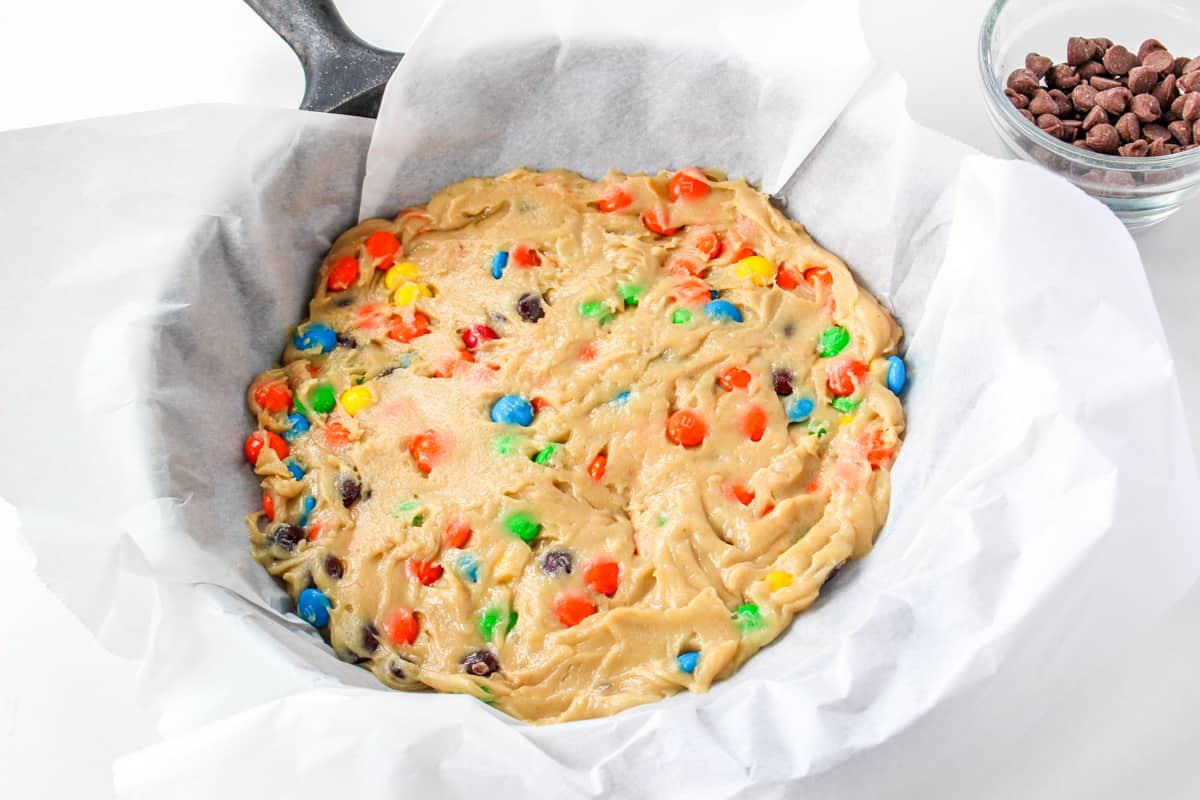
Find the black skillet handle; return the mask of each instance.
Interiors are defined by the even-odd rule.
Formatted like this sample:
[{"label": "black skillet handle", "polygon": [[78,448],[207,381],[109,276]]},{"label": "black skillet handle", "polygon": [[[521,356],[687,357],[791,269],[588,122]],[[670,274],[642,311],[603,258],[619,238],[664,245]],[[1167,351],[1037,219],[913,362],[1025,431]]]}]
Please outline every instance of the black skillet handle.
[{"label": "black skillet handle", "polygon": [[296,53],[304,70],[307,85],[300,109],[373,117],[377,114],[384,86],[404,54],[376,48],[361,39],[348,28],[331,0],[244,0]]}]

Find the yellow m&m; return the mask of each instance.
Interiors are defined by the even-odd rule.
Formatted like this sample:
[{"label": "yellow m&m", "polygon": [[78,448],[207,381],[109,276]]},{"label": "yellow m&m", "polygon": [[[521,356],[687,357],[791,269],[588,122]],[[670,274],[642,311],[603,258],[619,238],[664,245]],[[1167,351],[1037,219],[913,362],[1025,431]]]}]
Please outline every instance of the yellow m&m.
[{"label": "yellow m&m", "polygon": [[370,389],[366,386],[359,385],[348,388],[341,393],[340,402],[344,410],[353,417],[361,411],[374,403],[375,399]]},{"label": "yellow m&m", "polygon": [[416,265],[411,262],[406,261],[394,265],[388,269],[384,276],[384,286],[389,290],[394,290],[405,281],[416,278],[418,274],[418,269]]},{"label": "yellow m&m", "polygon": [[761,255],[753,255],[742,259],[736,264],[735,273],[738,277],[750,279],[755,284],[761,286],[768,286],[775,280],[776,268],[771,261]]},{"label": "yellow m&m", "polygon": [[766,580],[772,592],[776,591],[791,585],[793,581],[793,574],[781,571],[772,571],[766,575]]},{"label": "yellow m&m", "polygon": [[392,299],[394,304],[402,306],[412,305],[419,297],[431,297],[432,293],[426,284],[418,282],[406,282],[398,287],[395,291]]}]

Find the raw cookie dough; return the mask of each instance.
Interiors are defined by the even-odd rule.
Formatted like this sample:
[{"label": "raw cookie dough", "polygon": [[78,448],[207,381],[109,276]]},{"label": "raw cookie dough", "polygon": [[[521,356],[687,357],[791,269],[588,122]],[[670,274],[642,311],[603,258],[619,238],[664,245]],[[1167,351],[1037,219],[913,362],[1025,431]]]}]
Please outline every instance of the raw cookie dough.
[{"label": "raw cookie dough", "polygon": [[365,221],[337,239],[323,263],[309,310],[277,367],[257,376],[247,394],[259,427],[245,448],[262,481],[264,509],[247,517],[253,555],[297,597],[299,614],[323,630],[339,657],[365,665],[390,687],[469,693],[523,720],[541,723],[602,716],[684,690],[704,691],[782,633],[840,564],[868,553],[888,513],[891,465],[903,432],[902,363],[894,356],[901,331],[885,308],[857,285],[849,269],[744,182],[693,169],[653,176],[610,173],[595,183],[568,171],[521,171],[457,183],[394,219]]}]

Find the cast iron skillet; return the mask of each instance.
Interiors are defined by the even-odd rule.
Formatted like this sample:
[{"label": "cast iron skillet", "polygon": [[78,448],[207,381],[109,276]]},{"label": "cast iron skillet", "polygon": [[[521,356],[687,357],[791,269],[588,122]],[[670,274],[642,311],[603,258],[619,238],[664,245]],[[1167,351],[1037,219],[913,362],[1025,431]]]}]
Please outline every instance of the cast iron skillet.
[{"label": "cast iron skillet", "polygon": [[301,109],[373,118],[377,116],[384,87],[404,54],[373,47],[355,35],[345,24],[332,0],[244,0],[295,52],[303,67],[306,83]]}]

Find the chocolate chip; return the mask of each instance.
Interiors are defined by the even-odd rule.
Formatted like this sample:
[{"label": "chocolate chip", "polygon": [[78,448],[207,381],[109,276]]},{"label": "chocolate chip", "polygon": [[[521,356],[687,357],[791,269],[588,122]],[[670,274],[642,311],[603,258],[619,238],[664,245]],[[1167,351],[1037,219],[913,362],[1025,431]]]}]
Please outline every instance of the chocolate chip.
[{"label": "chocolate chip", "polygon": [[1039,128],[1048,134],[1056,138],[1061,138],[1063,134],[1063,130],[1061,120],[1053,114],[1048,113],[1037,116],[1036,123]]},{"label": "chocolate chip", "polygon": [[1091,37],[1091,40],[1099,53],[1103,53],[1113,46],[1114,42],[1110,39],[1106,37]]},{"label": "chocolate chip", "polygon": [[1078,139],[1071,143],[1074,146],[1082,150],[1089,151],[1090,153],[1091,149],[1084,139]]},{"label": "chocolate chip", "polygon": [[1180,145],[1187,145],[1192,143],[1192,125],[1185,121],[1181,120],[1177,120],[1168,124],[1167,127],[1174,138]]},{"label": "chocolate chip", "polygon": [[464,671],[475,676],[484,677],[492,674],[499,670],[499,665],[495,655],[485,649],[475,651],[464,657],[461,663]]},{"label": "chocolate chip", "polygon": [[1077,112],[1085,114],[1095,105],[1095,97],[1098,92],[1094,88],[1087,84],[1081,84],[1073,89],[1070,96],[1072,104]]},{"label": "chocolate chip", "polygon": [[1200,69],[1185,72],[1183,76],[1177,79],[1177,84],[1178,88],[1184,91],[1195,91],[1200,85]]},{"label": "chocolate chip", "polygon": [[1106,74],[1106,69],[1100,61],[1088,61],[1076,68],[1076,74],[1079,78],[1081,82],[1086,82],[1094,77]]},{"label": "chocolate chip", "polygon": [[1035,123],[1035,117],[1027,109],[1021,108],[1023,109],[1018,109],[1018,113],[1021,115],[1031,123]]},{"label": "chocolate chip", "polygon": [[1158,74],[1151,68],[1143,66],[1136,66],[1129,72],[1128,87],[1134,95],[1149,92],[1158,84],[1159,80]]},{"label": "chocolate chip", "polygon": [[272,543],[286,551],[292,551],[306,538],[303,529],[296,525],[288,523],[284,523],[279,525],[271,536]]},{"label": "chocolate chip", "polygon": [[323,566],[324,570],[329,577],[339,581],[344,575],[344,566],[342,561],[334,555],[327,555],[324,561]]},{"label": "chocolate chip", "polygon": [[1060,64],[1051,68],[1050,72],[1045,76],[1047,85],[1052,88],[1057,88],[1065,91],[1069,91],[1079,84],[1081,80],[1077,74],[1075,68],[1066,64]]},{"label": "chocolate chip", "polygon": [[1147,124],[1142,127],[1143,137],[1150,141],[1153,145],[1153,141],[1168,141],[1171,137],[1171,133],[1165,126],[1158,124]]},{"label": "chocolate chip", "polygon": [[1117,87],[1098,92],[1095,101],[1097,105],[1113,115],[1120,114],[1125,112],[1132,98],[1130,91],[1124,87]]},{"label": "chocolate chip", "polygon": [[1162,106],[1168,106],[1177,94],[1177,78],[1172,74],[1160,81],[1150,93]]},{"label": "chocolate chip", "polygon": [[776,367],[772,369],[772,383],[775,393],[780,396],[790,396],[793,392],[793,373],[788,369],[784,367]]},{"label": "chocolate chip", "polygon": [[379,631],[373,623],[366,623],[362,629],[361,646],[369,653],[373,653],[379,648]]},{"label": "chocolate chip", "polygon": [[1200,57],[1196,57],[1188,61],[1182,69],[1180,73],[1181,75],[1197,71],[1200,71]]},{"label": "chocolate chip", "polygon": [[1103,91],[1121,87],[1122,85],[1120,81],[1101,75],[1090,78],[1089,82],[1091,86],[1099,91]]},{"label": "chocolate chip", "polygon": [[1194,121],[1200,118],[1200,93],[1192,92],[1185,96],[1180,113],[1183,120],[1188,121]]},{"label": "chocolate chip", "polygon": [[1131,112],[1127,112],[1118,119],[1114,126],[1121,138],[1123,142],[1128,143],[1140,138],[1140,124],[1139,120],[1135,114]]},{"label": "chocolate chip", "polygon": [[538,294],[532,293],[525,293],[520,296],[516,303],[516,309],[521,318],[527,322],[536,323],[545,316],[545,312],[542,306],[542,299]]},{"label": "chocolate chip", "polygon": [[1137,140],[1121,146],[1118,150],[1119,155],[1127,157],[1142,157],[1147,155],[1149,151],[1149,143],[1144,139],[1137,139]]},{"label": "chocolate chip", "polygon": [[1006,86],[1021,94],[1031,96],[1040,88],[1039,79],[1036,75],[1027,69],[1022,68],[1016,70],[1010,74]]},{"label": "chocolate chip", "polygon": [[1127,74],[1133,67],[1137,66],[1138,58],[1121,45],[1113,45],[1107,49],[1102,59],[1104,65],[1111,75],[1118,76]]},{"label": "chocolate chip", "polygon": [[1009,88],[1004,88],[1005,95],[1013,105],[1013,106],[1019,110],[1027,108],[1030,102],[1028,97]]},{"label": "chocolate chip", "polygon": [[1187,56],[1176,57],[1171,74],[1175,75],[1177,78],[1186,72],[1187,66],[1190,62]]},{"label": "chocolate chip", "polygon": [[1053,64],[1053,61],[1049,58],[1036,53],[1030,52],[1025,59],[1025,68],[1031,72],[1040,79],[1044,77]]},{"label": "chocolate chip", "polygon": [[353,349],[357,348],[357,342],[352,336],[342,333],[338,333],[336,336],[336,341],[337,345],[348,349]]},{"label": "chocolate chip", "polygon": [[1083,130],[1087,131],[1096,125],[1103,124],[1108,122],[1108,116],[1104,109],[1100,106],[1096,104],[1092,109],[1085,117],[1082,123]]},{"label": "chocolate chip", "polygon": [[1062,131],[1061,138],[1065,141],[1072,142],[1078,137],[1082,129],[1082,121],[1078,120],[1061,120]]},{"label": "chocolate chip", "polygon": [[361,494],[361,484],[357,481],[351,478],[346,478],[341,481],[339,489],[340,497],[344,507],[348,508],[354,504],[359,498]]},{"label": "chocolate chip", "polygon": [[1059,110],[1057,104],[1047,91],[1040,89],[1034,93],[1028,105],[1029,111],[1036,116],[1040,116],[1046,114],[1058,114]]},{"label": "chocolate chip", "polygon": [[388,669],[390,675],[394,678],[400,681],[404,681],[407,677],[406,672],[405,662],[398,658],[389,662]]},{"label": "chocolate chip", "polygon": [[1137,57],[1139,62],[1143,62],[1147,54],[1156,50],[1166,50],[1165,46],[1156,39],[1150,38],[1142,42],[1137,51]]},{"label": "chocolate chip", "polygon": [[1188,98],[1191,94],[1187,95],[1181,95],[1173,100],[1169,107],[1169,114],[1174,119],[1182,118],[1183,110],[1185,104]]},{"label": "chocolate chip", "polygon": [[1070,99],[1066,93],[1058,89],[1050,89],[1049,94],[1050,98],[1056,103],[1058,116],[1064,116],[1070,114],[1073,107]]},{"label": "chocolate chip", "polygon": [[1096,47],[1090,39],[1083,37],[1072,37],[1068,40],[1067,53],[1067,64],[1074,66],[1078,66],[1091,59],[1095,55]]},{"label": "chocolate chip", "polygon": [[1121,142],[1119,134],[1114,126],[1102,123],[1092,127],[1087,131],[1086,141],[1089,147],[1096,152],[1109,153],[1115,153]]},{"label": "chocolate chip", "polygon": [[1152,157],[1155,157],[1172,154],[1178,146],[1164,140],[1158,139],[1151,141],[1148,155]]},{"label": "chocolate chip", "polygon": [[1143,60],[1142,65],[1153,69],[1160,75],[1164,76],[1173,71],[1175,59],[1171,53],[1165,50],[1158,50],[1147,54],[1146,58]]},{"label": "chocolate chip", "polygon": [[552,550],[544,555],[540,566],[546,574],[553,576],[569,574],[573,571],[573,558],[570,552],[563,550]]}]

